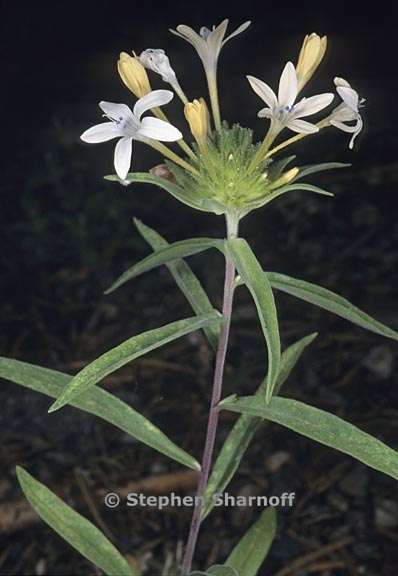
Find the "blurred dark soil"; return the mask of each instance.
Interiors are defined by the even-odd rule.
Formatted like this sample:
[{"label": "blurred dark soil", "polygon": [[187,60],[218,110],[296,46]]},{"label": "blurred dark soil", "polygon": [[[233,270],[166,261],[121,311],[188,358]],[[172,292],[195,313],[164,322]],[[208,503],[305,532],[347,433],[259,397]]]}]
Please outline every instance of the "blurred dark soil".
[{"label": "blurred dark soil", "polygon": [[[137,185],[126,188],[102,180],[102,175],[112,171],[112,146],[86,147],[78,142],[79,132],[99,119],[95,103],[101,99],[129,101],[113,66],[118,50],[144,46],[144,31],[138,31],[137,46],[130,46],[126,27],[113,48],[96,46],[79,60],[82,75],[61,96],[61,87],[42,125],[34,124],[5,170],[1,216],[2,246],[1,354],[71,373],[131,335],[192,313],[166,269],[160,269],[138,278],[109,297],[102,293],[120,272],[150,252],[131,222],[134,215],[172,241],[195,236],[223,236],[222,219],[193,212],[157,189]],[[48,415],[49,399],[2,381],[0,423],[2,431],[0,497],[15,509],[14,520],[1,535],[0,574],[7,575],[60,575],[100,574],[46,526],[17,514],[22,497],[15,478],[15,464],[23,466],[103,529],[134,565],[140,565],[145,576],[170,575],[187,536],[190,509],[154,510],[139,508],[106,510],[101,495],[108,491],[123,491],[129,482],[145,483],[143,490],[156,493],[175,491],[193,493],[194,477],[179,477],[180,467],[100,420],[71,408]],[[381,69],[377,78],[369,78],[359,46],[348,54],[337,47],[343,32],[335,31],[336,62],[329,56],[327,75],[347,67],[356,69],[355,82],[368,88],[370,99],[368,128],[361,137],[358,150],[349,153],[345,134],[333,132],[295,149],[302,165],[314,161],[350,161],[353,167],[310,179],[336,194],[334,200],[297,192],[244,219],[240,233],[250,242],[264,267],[318,283],[343,295],[375,317],[398,330],[397,292],[398,252],[396,128],[390,125],[380,86],[386,72]],[[398,519],[397,486],[393,480],[343,455],[272,424],[258,433],[228,491],[233,495],[297,493],[293,509],[280,509],[278,533],[262,576],[395,576],[398,572]],[[398,446],[398,392],[395,376],[398,356],[396,344],[285,295],[277,294],[283,347],[316,330],[319,334],[286,384],[285,394],[335,413],[391,445]],[[116,373],[101,384],[147,416],[183,448],[200,460],[206,423],[213,359],[201,334],[194,334],[151,354]],[[243,288],[237,293],[224,393],[253,394],[267,369],[264,344],[252,302]],[[203,525],[196,561],[201,568],[221,561],[258,514],[259,509],[217,509]],[[242,38],[238,62],[227,57],[222,79],[239,98],[225,98],[225,114],[253,127],[260,133],[261,124],[254,119],[258,104],[232,70],[238,63],[242,73],[264,68],[260,55],[253,58],[247,71]],[[222,257],[212,252],[189,259],[216,307],[221,307]],[[194,77],[189,78],[190,55],[173,41],[171,51],[180,68],[189,72],[183,83],[197,95],[202,90]],[[147,170],[160,159],[137,144],[135,151],[135,169]],[[236,416],[222,414],[219,443],[224,439]],[[279,56],[273,40],[271,75],[280,69],[286,55]],[[307,29],[298,24],[287,44],[289,50]],[[64,62],[67,80],[78,63],[76,59]],[[251,44],[253,50],[263,41],[258,29]],[[385,98],[396,98],[395,83]],[[5,520],[0,503],[0,527]],[[285,29],[280,46],[291,32]]]}]

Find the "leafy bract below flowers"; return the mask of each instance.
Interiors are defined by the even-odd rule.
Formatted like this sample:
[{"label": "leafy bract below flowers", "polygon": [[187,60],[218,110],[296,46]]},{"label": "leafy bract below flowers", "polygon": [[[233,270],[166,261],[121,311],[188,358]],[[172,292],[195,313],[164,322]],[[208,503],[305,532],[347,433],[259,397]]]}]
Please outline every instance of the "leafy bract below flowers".
[{"label": "leafy bract below flowers", "polygon": [[[257,114],[266,121],[267,130],[261,143],[254,143],[252,130],[222,121],[217,82],[217,70],[221,49],[230,40],[246,30],[251,23],[247,21],[226,37],[228,19],[211,29],[202,27],[198,33],[188,26],[180,24],[173,33],[194,46],[202,62],[208,85],[211,115],[204,97],[200,95],[188,100],[164,49],[153,48],[141,50],[140,57],[122,52],[118,61],[118,70],[124,84],[139,99],[132,110],[125,104],[99,103],[109,121],[86,130],[81,137],[86,142],[95,143],[117,138],[114,161],[117,177],[107,177],[127,184],[136,181],[157,184],[191,207],[220,214],[233,214],[238,219],[286,192],[299,189],[328,194],[315,186],[299,181],[306,175],[317,171],[345,166],[338,163],[330,163],[313,166],[285,168],[295,157],[277,158],[277,154],[286,147],[303,138],[311,137],[331,126],[352,135],[349,146],[352,150],[355,139],[362,129],[363,121],[359,110],[364,102],[346,80],[336,77],[334,83],[337,94],[342,101],[323,118],[318,115],[330,106],[335,97],[332,92],[300,97],[300,93],[309,82],[321,63],[327,47],[327,38],[313,33],[305,37],[295,66],[289,60],[282,70],[277,95],[266,82],[251,75],[247,76],[251,87],[266,105]],[[174,93],[169,90],[152,90],[147,71],[157,74],[177,95],[183,104],[185,119],[194,141],[191,145],[184,140],[182,132],[171,124],[160,106],[169,103]],[[167,161],[161,171],[151,170],[147,173],[129,173],[133,140],[141,141],[157,149]],[[162,142],[178,142],[184,154],[180,156]],[[286,129],[293,131],[296,135],[278,143],[274,142]],[[145,111],[153,114],[142,118]]]}]

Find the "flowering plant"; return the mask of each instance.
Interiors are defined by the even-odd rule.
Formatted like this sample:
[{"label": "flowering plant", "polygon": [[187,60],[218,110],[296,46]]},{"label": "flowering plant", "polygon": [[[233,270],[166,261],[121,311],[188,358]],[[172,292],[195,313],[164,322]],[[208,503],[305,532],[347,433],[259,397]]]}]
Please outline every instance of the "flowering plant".
[{"label": "flowering plant", "polygon": [[[264,270],[247,242],[239,236],[239,222],[249,214],[288,192],[302,190],[329,196],[333,194],[303,180],[312,173],[347,166],[336,162],[286,168],[296,157],[278,157],[279,153],[293,143],[333,127],[351,134],[350,149],[363,126],[360,109],[364,101],[345,79],[334,78],[339,103],[326,112],[336,97],[333,92],[299,97],[322,61],[328,40],[313,33],[305,37],[296,65],[290,61],[283,67],[277,93],[265,82],[251,75],[247,77],[249,85],[266,106],[260,109],[258,117],[265,120],[267,128],[260,143],[254,142],[252,129],[222,121],[217,82],[218,59],[225,44],[248,28],[248,21],[227,36],[228,19],[211,30],[203,27],[199,33],[182,24],[172,33],[193,45],[202,62],[209,90],[209,108],[204,97],[188,100],[164,49],[146,49],[140,55],[121,53],[117,65],[122,81],[137,99],[132,111],[126,104],[103,102],[99,104],[107,120],[86,130],[80,138],[85,142],[96,143],[117,139],[114,156],[115,174],[105,178],[127,185],[140,182],[157,185],[191,208],[223,216],[226,221],[226,238],[192,238],[169,244],[159,233],[136,220],[137,230],[154,250],[150,255],[123,273],[106,292],[112,292],[141,274],[165,264],[192,307],[194,315],[132,337],[94,360],[73,377],[11,359],[1,358],[0,375],[22,385],[56,398],[49,411],[53,412],[69,404],[103,418],[137,439],[198,473],[197,497],[181,569],[182,575],[197,574],[236,576],[255,576],[272,545],[276,527],[276,512],[272,507],[265,510],[224,561],[201,572],[191,572],[200,526],[213,507],[215,495],[223,492],[234,475],[255,432],[270,420],[346,454],[398,480],[398,454],[380,441],[333,414],[281,395],[282,386],[305,349],[317,335],[309,334],[282,351],[273,290],[280,290],[325,309],[379,335],[398,340],[397,332],[378,322],[337,294],[303,280]],[[206,439],[201,464],[174,443],[155,426],[131,407],[96,385],[108,375],[127,363],[160,346],[199,329],[203,330],[209,345],[215,352],[215,368]],[[222,387],[235,290],[244,285],[253,296],[269,357],[264,379],[254,395],[243,397],[235,395],[222,399]],[[137,572],[96,527],[74,511],[21,467],[16,471],[23,491],[39,515],[76,549],[109,575],[131,575]],[[212,248],[217,249],[225,258],[225,278],[222,312],[214,308],[200,283],[184,259]],[[151,146],[160,152],[165,161],[148,172],[130,172],[133,140]],[[182,102],[186,120],[194,141],[187,143],[181,130],[170,123],[163,107],[170,103],[175,93]],[[214,452],[220,410],[229,410],[240,415],[215,459]],[[152,90],[147,70],[161,76],[170,89]],[[164,142],[176,142],[182,152],[176,153]],[[286,130],[294,131],[294,135],[275,143]],[[323,111],[323,117],[311,119]]]}]

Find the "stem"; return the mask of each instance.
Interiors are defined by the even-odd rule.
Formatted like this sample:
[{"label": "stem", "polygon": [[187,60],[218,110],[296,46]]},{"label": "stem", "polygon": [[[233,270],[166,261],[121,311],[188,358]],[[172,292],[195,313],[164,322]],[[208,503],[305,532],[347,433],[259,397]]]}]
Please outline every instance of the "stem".
[{"label": "stem", "polygon": [[[234,289],[235,285],[235,269],[233,261],[227,253],[226,257],[223,308],[223,317],[224,321],[220,336],[216,357],[212,394],[204,449],[201,468],[195,499],[195,506],[191,522],[189,535],[182,566],[182,575],[187,576],[191,570],[192,562],[200,529],[203,504],[203,498],[210,471],[214,449],[219,417],[218,405],[221,399],[224,370],[230,328]],[[236,237],[238,228],[238,220],[227,217],[228,238]]]}]

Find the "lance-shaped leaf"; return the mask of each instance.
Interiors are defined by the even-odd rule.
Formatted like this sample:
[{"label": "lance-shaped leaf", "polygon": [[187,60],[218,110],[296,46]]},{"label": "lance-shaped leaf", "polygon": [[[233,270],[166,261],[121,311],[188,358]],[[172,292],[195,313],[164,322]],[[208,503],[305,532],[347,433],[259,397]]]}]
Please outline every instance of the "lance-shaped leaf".
[{"label": "lance-shaped leaf", "polygon": [[299,174],[295,177],[293,181],[296,181],[308,175],[315,173],[334,169],[345,168],[351,166],[351,164],[335,162],[325,163],[313,164],[305,166],[299,167]]},{"label": "lance-shaped leaf", "polygon": [[251,527],[235,547],[225,563],[225,565],[234,568],[240,576],[256,576],[269,551],[275,536],[277,524],[276,512],[274,508],[270,507],[263,511],[259,518]]},{"label": "lance-shaped leaf", "polygon": [[[214,312],[214,309],[207,295],[200,282],[187,263],[182,259],[178,259],[167,263],[166,264],[176,283],[187,299],[195,313],[199,315]],[[158,232],[144,224],[140,221],[134,218],[134,222],[139,232],[154,251],[164,248],[170,245]],[[205,326],[203,330],[212,348],[216,351],[220,332],[220,325]]]},{"label": "lance-shaped leaf", "polygon": [[227,248],[234,262],[239,274],[251,293],[255,303],[268,349],[268,368],[266,394],[267,402],[271,399],[278,374],[281,354],[279,332],[276,308],[271,286],[264,281],[264,275],[261,267],[250,247],[244,239],[237,238],[226,241]]},{"label": "lance-shaped leaf", "polygon": [[305,183],[295,183],[289,184],[276,189],[267,195],[258,200],[251,202],[248,208],[245,212],[246,214],[255,209],[261,208],[275,199],[280,196],[288,192],[299,190],[314,192],[315,193],[326,196],[334,196],[334,194],[314,185]]},{"label": "lance-shaped leaf", "polygon": [[[124,402],[108,392],[98,387],[94,386],[84,392],[76,399],[72,400],[71,406],[92,414],[110,423],[124,432],[172,459],[194,470],[200,470],[200,465],[194,458],[175,444],[160,430],[147,419]],[[0,377],[11,381],[27,388],[54,398],[58,397],[71,381],[73,377],[63,373],[12,359],[0,357]]]},{"label": "lance-shaped leaf", "polygon": [[329,290],[312,283],[274,272],[267,272],[266,276],[272,287],[290,294],[296,297],[327,310],[353,323],[373,332],[398,341],[398,333],[370,316],[353,305],[347,300]]},{"label": "lance-shaped leaf", "polygon": [[48,525],[83,556],[99,568],[108,576],[134,576],[136,573],[114,546],[104,535],[101,531],[83,516],[76,512],[66,504],[56,495],[22,468],[18,466],[16,470],[18,480],[24,494],[34,510]]},{"label": "lance-shaped leaf", "polygon": [[57,410],[65,405],[84,391],[124,365],[141,356],[176,339],[213,323],[221,323],[222,319],[221,315],[217,313],[212,313],[207,315],[199,316],[174,322],[153,330],[148,331],[133,337],[105,353],[81,370],[71,381],[54,404],[50,407],[49,412]]},{"label": "lance-shaped leaf", "polygon": [[[255,434],[265,422],[260,418],[245,414],[242,414],[236,422],[227,437],[218,455],[212,470],[206,489],[204,496],[205,501],[203,509],[203,519],[207,516],[214,506],[214,502],[213,498],[215,494],[223,492],[233,477],[243,457]],[[274,393],[278,394],[281,387],[287,379],[305,349],[316,337],[318,333],[313,333],[303,338],[290,346],[283,352],[281,357],[280,368]],[[263,398],[267,379],[265,378],[262,382],[256,394],[260,399]]]},{"label": "lance-shaped leaf", "polygon": [[349,455],[370,467],[382,472],[398,480],[398,453],[377,439],[353,425],[332,414],[296,400],[278,397],[274,397],[268,405],[260,402],[258,396],[248,396],[239,398],[233,397],[227,398],[220,403],[220,407],[236,412],[258,416],[280,424],[312,439]]},{"label": "lance-shaped leaf", "polygon": [[149,270],[177,259],[187,257],[204,251],[210,248],[216,248],[223,252],[224,245],[224,241],[219,239],[209,238],[194,238],[186,240],[179,241],[158,250],[133,266],[123,273],[104,294],[109,294],[130,280]]},{"label": "lance-shaped leaf", "polygon": [[[219,213],[219,207],[217,206],[208,199],[199,197],[198,195],[185,189],[165,178],[147,173],[140,173],[129,173],[128,174],[124,182],[133,183],[143,183],[157,186],[165,190],[178,200],[183,203],[195,209],[206,212],[214,212]],[[109,175],[104,178],[109,181],[121,182],[120,179],[117,175]]]}]

